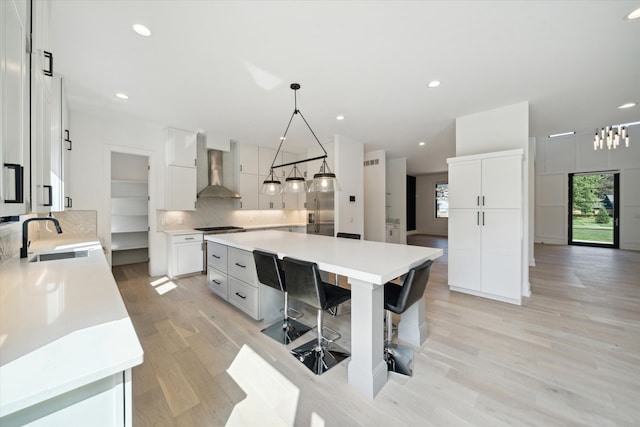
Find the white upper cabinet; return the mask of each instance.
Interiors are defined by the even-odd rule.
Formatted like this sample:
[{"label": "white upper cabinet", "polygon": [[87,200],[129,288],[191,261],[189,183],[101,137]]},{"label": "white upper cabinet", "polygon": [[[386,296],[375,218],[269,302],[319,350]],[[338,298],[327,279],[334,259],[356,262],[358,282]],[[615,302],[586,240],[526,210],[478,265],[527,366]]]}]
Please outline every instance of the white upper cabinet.
[{"label": "white upper cabinet", "polygon": [[509,155],[509,151],[504,154],[491,158],[480,159],[474,158],[460,161],[456,160],[449,163],[449,208],[521,208],[522,183],[520,174],[522,159],[521,155]]},{"label": "white upper cabinet", "polygon": [[185,167],[169,165],[166,170],[165,201],[164,210],[191,211],[196,210],[197,190],[197,169],[193,167]]},{"label": "white upper cabinet", "polygon": [[473,160],[471,161],[457,162],[449,164],[448,197],[449,208],[475,208],[480,206],[481,184],[479,177],[481,176],[481,160]]},{"label": "white upper cabinet", "polygon": [[259,171],[259,148],[255,145],[238,143],[236,144],[237,150],[237,172],[248,174],[258,175]]},{"label": "white upper cabinet", "polygon": [[29,182],[29,166],[28,162],[29,144],[28,96],[29,78],[26,42],[28,36],[27,1],[19,1],[5,0],[0,2],[0,91],[1,95],[0,100],[0,164],[2,168],[0,175],[0,216],[11,216],[27,213],[27,198]]},{"label": "white upper cabinet", "polygon": [[[270,169],[276,153],[276,150],[274,149],[263,147],[259,147],[259,163],[258,174],[261,176],[266,176],[270,173]],[[274,164],[275,165],[279,165],[281,162],[281,155],[280,153]],[[279,173],[279,169],[274,172]]]},{"label": "white upper cabinet", "polygon": [[167,128],[166,131],[167,136],[166,147],[167,165],[187,167],[196,167],[197,151],[197,135],[196,133],[173,128]]}]

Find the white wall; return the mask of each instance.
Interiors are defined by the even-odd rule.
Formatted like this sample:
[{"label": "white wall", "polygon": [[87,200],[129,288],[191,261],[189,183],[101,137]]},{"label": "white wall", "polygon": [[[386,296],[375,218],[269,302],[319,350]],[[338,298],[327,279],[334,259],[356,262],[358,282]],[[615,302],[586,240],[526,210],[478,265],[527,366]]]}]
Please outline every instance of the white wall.
[{"label": "white wall", "polygon": [[630,138],[630,147],[619,147],[614,150],[593,150],[593,136],[590,132],[558,138],[538,138],[536,142],[535,173],[536,178],[535,193],[535,242],[566,244],[568,240],[568,177],[569,173],[608,171],[620,171],[620,245],[622,249],[640,250],[640,166],[640,125],[627,128]]},{"label": "white wall", "polygon": [[436,209],[435,188],[436,183],[448,183],[448,172],[434,174],[422,175],[416,177],[416,233],[442,236],[448,236],[448,222],[447,218],[435,218]]},{"label": "white wall", "polygon": [[[363,143],[341,135],[335,135],[335,148],[334,157],[335,167],[334,171],[342,191],[335,193],[335,232],[344,232],[364,235],[364,172],[363,168],[364,150]],[[355,202],[350,202],[350,196],[355,196]]]},{"label": "white wall", "polygon": [[[522,250],[523,254],[523,266],[528,266],[533,259],[532,246],[528,243],[531,238],[529,231],[529,206],[532,202],[534,196],[529,194],[529,170],[533,165],[533,160],[529,155],[529,102],[522,102],[457,118],[456,123],[456,156],[460,156],[494,152],[515,149],[522,149],[525,157],[523,165],[523,192],[522,196],[523,204],[523,216],[522,220],[523,234]],[[523,296],[530,296],[529,275],[528,268],[522,268]]]},{"label": "white wall", "polygon": [[399,158],[397,159],[390,159],[386,160],[386,187],[387,207],[385,217],[391,219],[399,219],[400,243],[406,244],[407,227],[406,218],[406,188],[407,162],[405,158]]},{"label": "white wall", "polygon": [[384,150],[366,152],[364,155],[364,162],[371,161],[374,163],[364,167],[364,232],[363,239],[370,240],[385,242],[385,183],[386,163]]},{"label": "white wall", "polygon": [[73,189],[74,210],[97,210],[98,236],[106,247],[110,247],[110,170],[111,152],[120,152],[148,156],[150,161],[149,183],[151,199],[149,203],[150,216],[149,251],[150,261],[149,270],[151,275],[163,274],[166,270],[165,234],[157,232],[156,224],[153,220],[158,198],[158,184],[164,179],[163,167],[165,161],[164,150],[164,135],[163,126],[106,113],[81,110],[72,110],[73,121],[74,148],[72,152],[70,177]]},{"label": "white wall", "polygon": [[521,148],[527,153],[529,137],[529,108],[528,101],[462,117],[456,118],[456,156],[461,156],[493,152]]}]

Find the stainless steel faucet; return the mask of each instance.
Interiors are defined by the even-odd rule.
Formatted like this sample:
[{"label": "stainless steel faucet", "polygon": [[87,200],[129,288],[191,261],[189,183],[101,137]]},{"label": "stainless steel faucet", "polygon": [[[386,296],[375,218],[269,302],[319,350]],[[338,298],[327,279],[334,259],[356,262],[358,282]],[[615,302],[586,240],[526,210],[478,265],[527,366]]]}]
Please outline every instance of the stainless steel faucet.
[{"label": "stainless steel faucet", "polygon": [[28,223],[34,221],[52,221],[56,228],[57,233],[61,235],[62,231],[59,222],[56,218],[50,217],[38,217],[26,219],[23,223],[22,230],[22,241],[23,245],[20,251],[20,258],[26,258],[28,253],[28,248],[30,244],[28,237]]}]

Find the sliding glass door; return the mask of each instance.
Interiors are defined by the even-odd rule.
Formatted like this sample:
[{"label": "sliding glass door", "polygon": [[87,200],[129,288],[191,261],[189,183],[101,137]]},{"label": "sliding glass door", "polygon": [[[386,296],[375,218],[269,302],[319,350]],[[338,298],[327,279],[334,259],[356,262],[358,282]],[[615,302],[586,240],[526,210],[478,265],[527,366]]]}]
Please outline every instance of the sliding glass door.
[{"label": "sliding glass door", "polygon": [[619,173],[607,172],[569,174],[569,228],[568,244],[619,248],[619,230],[618,226],[619,208]]}]

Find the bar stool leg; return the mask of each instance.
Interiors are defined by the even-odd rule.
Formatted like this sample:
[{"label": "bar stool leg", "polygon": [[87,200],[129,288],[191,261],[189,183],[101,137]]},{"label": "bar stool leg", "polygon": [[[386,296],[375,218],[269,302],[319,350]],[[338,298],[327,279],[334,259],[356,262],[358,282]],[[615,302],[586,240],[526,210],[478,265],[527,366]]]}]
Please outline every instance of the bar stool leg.
[{"label": "bar stool leg", "polygon": [[414,352],[410,347],[398,345],[392,343],[393,335],[392,313],[390,310],[386,310],[386,324],[387,328],[386,333],[386,339],[384,353],[385,358],[389,372],[393,372],[412,377]]}]

